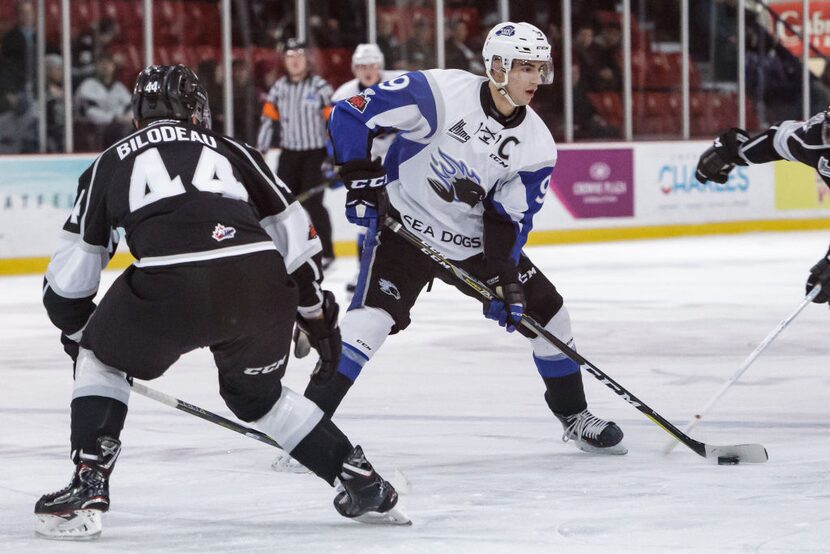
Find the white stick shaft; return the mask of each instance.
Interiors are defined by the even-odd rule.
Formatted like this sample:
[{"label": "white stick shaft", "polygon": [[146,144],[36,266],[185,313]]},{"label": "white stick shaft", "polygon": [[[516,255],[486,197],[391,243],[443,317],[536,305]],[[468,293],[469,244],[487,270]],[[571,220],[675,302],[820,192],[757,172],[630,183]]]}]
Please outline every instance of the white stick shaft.
[{"label": "white stick shaft", "polygon": [[136,381],[133,381],[131,388],[137,393],[167,405],[173,408],[177,408],[178,404],[177,399],[173,397],[154,389],[152,389]]},{"label": "white stick shaft", "polygon": [[[704,416],[726,392],[742,375],[758,357],[789,324],[808,304],[810,304],[821,291],[821,285],[816,285],[792,313],[778,324],[754,350],[734,373],[722,386],[718,391],[695,415],[683,429],[686,434],[700,422]],[[673,441],[664,448],[665,453],[671,452],[676,445],[678,441]]]}]

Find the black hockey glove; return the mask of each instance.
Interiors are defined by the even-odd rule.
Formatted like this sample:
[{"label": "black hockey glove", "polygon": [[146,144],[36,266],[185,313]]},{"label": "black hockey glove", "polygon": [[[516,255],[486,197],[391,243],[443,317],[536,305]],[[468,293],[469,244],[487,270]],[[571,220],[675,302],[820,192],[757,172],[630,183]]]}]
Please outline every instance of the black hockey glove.
[{"label": "black hockey glove", "polygon": [[809,277],[806,283],[806,292],[809,294],[816,285],[821,285],[821,290],[812,302],[819,303],[826,303],[830,301],[830,251],[827,255],[811,268]]},{"label": "black hockey glove", "polygon": [[520,324],[526,307],[526,301],[522,285],[518,279],[518,269],[513,269],[487,281],[488,285],[495,286],[495,292],[502,300],[492,300],[484,302],[483,311],[486,318],[496,321],[510,333],[514,332]]},{"label": "black hockey glove", "polygon": [[323,291],[324,297],[321,317],[307,319],[298,314],[294,337],[295,343],[295,356],[301,358],[309,353],[308,345],[316,350],[320,358],[312,374],[312,381],[316,384],[321,384],[329,380],[336,371],[341,353],[341,336],[338,322],[339,308],[334,296],[330,291]]},{"label": "black hockey glove", "polygon": [[348,190],[346,202],[346,217],[350,222],[365,227],[376,225],[385,215],[388,202],[385,196],[386,174],[379,157],[372,161],[361,159],[353,160],[341,166],[339,174]]},{"label": "black hockey glove", "polygon": [[702,183],[711,181],[722,184],[726,183],[730,172],[737,165],[747,165],[739,156],[740,146],[748,140],[749,136],[743,129],[733,128],[714,140],[713,145],[702,154],[697,165],[696,178]]}]

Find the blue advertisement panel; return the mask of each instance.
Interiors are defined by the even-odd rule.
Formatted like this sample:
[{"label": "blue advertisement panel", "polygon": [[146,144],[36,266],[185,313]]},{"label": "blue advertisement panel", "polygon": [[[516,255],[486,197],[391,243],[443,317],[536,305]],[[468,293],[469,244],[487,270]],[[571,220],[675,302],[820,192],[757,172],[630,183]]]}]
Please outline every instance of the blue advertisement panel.
[{"label": "blue advertisement panel", "polygon": [[0,258],[49,256],[56,243],[55,238],[73,204],[78,178],[95,158],[88,156],[53,156],[49,157],[29,156],[0,157]]}]

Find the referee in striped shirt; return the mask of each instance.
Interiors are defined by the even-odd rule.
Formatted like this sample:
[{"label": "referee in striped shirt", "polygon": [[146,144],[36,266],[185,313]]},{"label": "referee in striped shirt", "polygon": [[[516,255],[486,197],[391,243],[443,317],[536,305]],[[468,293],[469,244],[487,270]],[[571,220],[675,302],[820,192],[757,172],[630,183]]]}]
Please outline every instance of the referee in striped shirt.
[{"label": "referee in striped shirt", "polygon": [[[277,172],[278,177],[285,182],[295,195],[321,184],[324,180],[321,168],[326,155],[327,119],[331,111],[332,87],[320,76],[313,74],[307,56],[305,44],[293,38],[287,40],[285,52],[286,75],[276,81],[269,91],[262,113],[260,130],[258,136],[258,149],[264,153],[270,148],[278,145],[281,149]],[[323,202],[323,193],[311,195],[303,204],[322,242],[322,267],[327,267],[334,258],[331,221]]]}]

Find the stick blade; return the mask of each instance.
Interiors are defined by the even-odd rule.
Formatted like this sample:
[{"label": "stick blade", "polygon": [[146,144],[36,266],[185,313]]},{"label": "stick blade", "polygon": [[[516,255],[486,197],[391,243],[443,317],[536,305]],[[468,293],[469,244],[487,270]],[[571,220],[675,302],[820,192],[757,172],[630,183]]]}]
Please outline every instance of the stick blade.
[{"label": "stick blade", "polygon": [[735,445],[721,446],[705,445],[705,457],[710,460],[716,461],[720,458],[736,459],[739,463],[764,463],[768,461],[768,453],[764,446],[760,444],[744,444],[742,445]]}]

